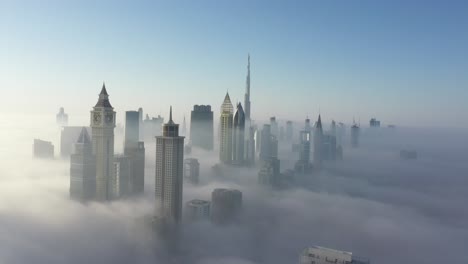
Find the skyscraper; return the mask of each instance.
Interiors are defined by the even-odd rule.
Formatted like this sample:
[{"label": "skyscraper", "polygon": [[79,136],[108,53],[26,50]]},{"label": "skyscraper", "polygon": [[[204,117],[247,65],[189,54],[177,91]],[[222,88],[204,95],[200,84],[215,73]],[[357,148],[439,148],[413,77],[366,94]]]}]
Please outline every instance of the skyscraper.
[{"label": "skyscraper", "polygon": [[237,220],[242,206],[242,194],[239,190],[233,189],[229,189],[219,188],[212,191],[212,200],[211,215],[213,223],[222,224],[226,224]]},{"label": "skyscraper", "polygon": [[54,157],[54,146],[51,142],[38,139],[34,139],[33,148],[33,157],[38,158],[49,158],[53,159]]},{"label": "skyscraper", "polygon": [[270,117],[271,134],[277,138],[278,138],[279,135],[278,124],[276,120],[276,117]]},{"label": "skyscraper", "polygon": [[221,107],[220,126],[220,161],[224,163],[228,164],[232,162],[232,149],[233,139],[232,141],[233,133],[233,107],[228,93],[227,92],[225,98]]},{"label": "skyscraper", "polygon": [[309,132],[313,131],[312,130],[310,123],[310,120],[308,116],[305,120],[305,125],[304,130]]},{"label": "skyscraper", "polygon": [[286,126],[286,140],[288,141],[292,141],[293,137],[293,126],[292,121],[287,121]]},{"label": "skyscraper", "polygon": [[160,216],[170,223],[176,223],[180,222],[182,215],[182,202],[183,180],[184,139],[184,137],[179,136],[179,125],[174,123],[172,119],[172,108],[171,106],[169,120],[163,127],[163,136],[156,136],[156,162],[155,185],[155,196],[158,204],[157,209],[159,210]]},{"label": "skyscraper", "polygon": [[99,201],[104,201],[110,199],[109,192],[109,180],[113,174],[114,140],[114,136],[115,120],[116,114],[113,110],[113,108],[109,101],[105,85],[104,83],[100,92],[98,101],[91,112],[90,119],[92,134],[93,152],[96,158],[96,194],[95,198]]},{"label": "skyscraper", "polygon": [[[60,154],[62,158],[64,158],[68,159],[73,152],[74,145],[77,141],[79,137],[83,127],[81,126],[62,126],[61,130],[60,145]],[[91,129],[90,127],[86,127],[87,131],[88,131],[88,135],[92,133]]]},{"label": "skyscraper", "polygon": [[313,163],[314,161],[314,167],[317,169],[321,168],[323,158],[322,154],[323,150],[323,132],[321,118],[320,113],[318,119],[318,120],[315,125],[314,138],[314,158]]},{"label": "skyscraper", "polygon": [[251,107],[250,96],[250,55],[249,53],[248,58],[247,72],[246,83],[246,91],[244,99],[245,115],[245,119],[247,120],[251,120],[251,115],[250,109],[251,111],[250,105]]},{"label": "skyscraper", "polygon": [[310,142],[311,140],[310,135],[311,137],[310,131],[304,130],[300,131],[300,135],[299,140],[300,138],[299,149],[299,160],[296,162],[295,167],[296,172],[303,173],[308,173],[311,171],[312,167],[310,163]]},{"label": "skyscraper", "polygon": [[252,126],[250,123],[248,126],[248,130],[246,130],[248,134],[246,135],[247,137],[245,147],[245,151],[246,155],[245,156],[245,160],[247,165],[251,166],[255,164],[255,159],[256,147],[255,136],[256,126]]},{"label": "skyscraper", "polygon": [[258,174],[258,182],[263,185],[265,185],[273,187],[279,187],[280,183],[280,161],[278,158],[274,157],[270,157],[270,158],[260,161],[262,162],[261,168]]},{"label": "skyscraper", "polygon": [[353,124],[351,127],[351,144],[352,148],[358,148],[359,146],[359,133],[360,127],[354,121]]},{"label": "skyscraper", "polygon": [[68,124],[68,114],[65,113],[63,107],[60,107],[59,112],[56,116],[56,123],[61,126],[67,126]]},{"label": "skyscraper", "polygon": [[238,103],[233,122],[234,129],[233,130],[233,164],[239,165],[243,165],[245,160],[245,153],[244,151],[245,139],[244,135],[245,131],[245,115],[241,103]]},{"label": "skyscraper", "polygon": [[92,152],[92,145],[87,129],[83,127],[76,143],[74,147],[75,151],[70,158],[70,197],[75,200],[86,201],[93,199],[95,194],[95,188],[96,180],[95,176],[96,170],[96,159]]},{"label": "skyscraper", "polygon": [[211,203],[208,201],[197,199],[193,199],[195,200],[188,201],[186,204],[186,216],[188,220],[193,221],[205,220],[209,219],[210,215],[210,207]]},{"label": "skyscraper", "polygon": [[266,160],[272,158],[270,157],[275,157],[275,159],[278,155],[278,142],[276,138],[271,132],[271,125],[265,124],[263,127],[261,134],[260,140],[261,140],[260,148],[260,152],[259,156],[260,160]]},{"label": "skyscraper", "polygon": [[188,158],[184,160],[184,178],[188,181],[193,184],[197,184],[199,183],[199,179],[200,165],[197,159],[193,158]]},{"label": "skyscraper", "polygon": [[124,155],[129,158],[130,166],[130,172],[128,180],[128,187],[126,188],[127,194],[135,194],[144,192],[144,178],[145,156],[145,151],[144,142],[139,142],[140,128],[141,123],[140,118],[140,112],[134,111],[127,111],[126,114],[125,137],[124,148]]},{"label": "skyscraper", "polygon": [[190,139],[193,146],[202,148],[206,150],[213,150],[213,128],[214,130],[213,121],[213,112],[210,105],[194,105],[193,110],[191,111],[190,134]]}]

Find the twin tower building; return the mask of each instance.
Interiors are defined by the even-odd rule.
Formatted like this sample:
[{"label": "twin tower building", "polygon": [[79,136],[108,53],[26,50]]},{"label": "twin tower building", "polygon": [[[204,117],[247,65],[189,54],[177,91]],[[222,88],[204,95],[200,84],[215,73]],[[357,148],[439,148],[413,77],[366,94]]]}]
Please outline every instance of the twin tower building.
[{"label": "twin tower building", "polygon": [[241,103],[237,103],[235,114],[233,106],[228,93],[227,93],[221,106],[220,123],[220,150],[219,155],[220,161],[226,164],[239,165],[253,165],[255,158],[255,148],[254,129],[250,123],[250,59],[250,55],[248,58],[246,85],[246,91],[244,101],[245,111]]}]

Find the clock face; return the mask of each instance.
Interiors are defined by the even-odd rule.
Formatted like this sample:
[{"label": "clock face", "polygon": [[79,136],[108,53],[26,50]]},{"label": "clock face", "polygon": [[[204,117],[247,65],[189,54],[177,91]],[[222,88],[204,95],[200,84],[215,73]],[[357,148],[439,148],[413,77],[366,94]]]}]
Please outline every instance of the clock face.
[{"label": "clock face", "polygon": [[101,123],[101,115],[98,113],[94,113],[93,118],[93,123],[97,125]]},{"label": "clock face", "polygon": [[109,113],[107,115],[106,113],[105,120],[106,118],[106,123],[112,123],[113,119],[113,114]]}]

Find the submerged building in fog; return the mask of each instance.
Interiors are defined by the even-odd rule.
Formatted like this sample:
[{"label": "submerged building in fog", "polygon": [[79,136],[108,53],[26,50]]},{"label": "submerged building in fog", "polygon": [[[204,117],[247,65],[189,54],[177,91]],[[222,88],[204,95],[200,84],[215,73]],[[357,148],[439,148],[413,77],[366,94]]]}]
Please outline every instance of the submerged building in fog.
[{"label": "submerged building in fog", "polygon": [[358,148],[359,146],[359,140],[360,128],[358,124],[354,123],[353,124],[351,127],[351,147],[354,148]]},{"label": "submerged building in fog", "polygon": [[63,107],[60,107],[59,112],[56,116],[56,123],[60,126],[67,126],[68,124],[68,114],[65,113]]},{"label": "submerged building in fog", "polygon": [[262,160],[261,162],[261,166],[260,170],[258,174],[258,182],[262,185],[268,186],[275,187],[275,188],[280,186],[280,176],[281,178],[280,169],[280,161],[278,158],[274,157],[270,157],[270,158]]},{"label": "submerged building in fog", "polygon": [[146,142],[153,142],[155,137],[157,136],[161,136],[162,134],[162,127],[164,123],[164,119],[163,117],[159,115],[156,117],[151,117],[147,114],[145,118],[142,122],[143,126],[142,127],[143,132],[141,134],[144,136],[140,139]]},{"label": "submerged building in fog", "polygon": [[113,109],[108,98],[109,96],[106,90],[105,84],[103,84],[98,101],[91,112],[90,120],[91,122],[92,134],[93,152],[96,158],[96,194],[95,198],[99,201],[103,201],[111,199],[110,194],[110,185],[109,187],[110,180],[113,175],[114,139],[114,133],[116,112]]},{"label": "submerged building in fog", "polygon": [[244,98],[245,116],[245,119],[248,121],[252,120],[251,119],[251,111],[250,92],[250,55],[249,53],[248,58],[247,72],[246,83],[246,90]]},{"label": "submerged building in fog", "polygon": [[109,199],[116,199],[127,196],[131,195],[131,187],[132,165],[131,160],[129,156],[121,155],[114,155],[113,160],[113,173],[109,181]]},{"label": "submerged building in fog", "polygon": [[213,150],[213,143],[214,139],[213,134],[213,112],[210,105],[194,105],[193,109],[191,112],[190,135],[190,139],[192,146],[202,148],[206,150]]},{"label": "submerged building in fog", "polygon": [[245,159],[246,165],[251,166],[255,164],[256,146],[255,134],[256,130],[256,126],[251,126],[253,125],[249,124],[247,129],[246,130],[247,132],[245,144]]},{"label": "submerged building in fog", "polygon": [[292,141],[293,139],[293,125],[292,121],[289,121],[289,119],[286,123],[286,129],[285,134],[287,142],[288,141]]},{"label": "submerged building in fog", "polygon": [[210,220],[210,209],[211,203],[208,201],[197,199],[187,201],[185,211],[186,209],[186,218],[190,221]]},{"label": "submerged building in fog", "polygon": [[327,264],[331,263],[342,264],[370,264],[370,260],[363,258],[354,256],[351,252],[341,251],[323,247],[315,246],[308,248],[304,249],[300,256],[299,261],[300,264]]},{"label": "submerged building in fog", "polygon": [[172,119],[172,108],[171,106],[169,120],[163,127],[163,135],[156,137],[156,162],[155,185],[155,195],[160,216],[170,223],[179,223],[182,217],[182,201],[183,179],[184,145],[184,137],[179,136],[179,125],[174,123]]},{"label": "submerged building in fog", "polygon": [[232,161],[233,129],[233,107],[228,93],[227,92],[221,107],[220,124],[220,136],[219,138],[220,142],[219,157],[221,162],[229,165]]},{"label": "submerged building in fog", "polygon": [[373,128],[380,127],[380,121],[375,118],[371,118],[369,122],[370,127]]},{"label": "submerged building in fog", "polygon": [[92,152],[92,143],[88,133],[86,127],[82,127],[81,132],[75,144],[74,151],[70,158],[70,198],[79,201],[87,201],[94,198],[96,181],[95,175],[96,171],[96,159]]},{"label": "submerged building in fog", "polygon": [[50,159],[54,158],[54,146],[51,142],[38,139],[34,139],[33,146],[33,157],[38,158],[50,158]]},{"label": "submerged building in fog", "polygon": [[244,148],[245,144],[245,139],[244,135],[245,131],[245,115],[241,103],[238,103],[236,109],[233,122],[233,147],[232,160],[232,164],[237,165],[244,165],[245,161],[245,152]]},{"label": "submerged building in fog", "polygon": [[314,152],[313,156],[314,158],[313,162],[314,168],[319,169],[320,169],[322,165],[323,155],[323,131],[320,113],[317,121],[315,125],[314,138]]},{"label": "submerged building in fog", "polygon": [[298,147],[299,147],[299,160],[296,162],[295,167],[295,171],[303,174],[311,172],[312,168],[312,164],[310,162],[310,154],[311,136],[311,132],[306,130],[302,130],[304,131],[300,131],[299,141],[300,140]]},{"label": "submerged building in fog", "polygon": [[193,184],[198,184],[199,182],[200,165],[197,159],[193,158],[188,158],[184,160],[184,179]]},{"label": "submerged building in fog", "polygon": [[242,194],[239,190],[231,189],[217,188],[212,193],[212,198],[211,217],[213,222],[217,224],[226,224],[234,222],[238,220],[242,205]]},{"label": "submerged building in fog", "polygon": [[278,122],[276,121],[276,117],[270,117],[271,134],[277,138],[279,137],[279,133]]},{"label": "submerged building in fog", "polygon": [[270,159],[268,158],[274,157],[278,157],[278,141],[274,135],[272,135],[271,130],[271,125],[265,124],[261,132],[260,143],[260,152],[259,157],[260,161]]}]

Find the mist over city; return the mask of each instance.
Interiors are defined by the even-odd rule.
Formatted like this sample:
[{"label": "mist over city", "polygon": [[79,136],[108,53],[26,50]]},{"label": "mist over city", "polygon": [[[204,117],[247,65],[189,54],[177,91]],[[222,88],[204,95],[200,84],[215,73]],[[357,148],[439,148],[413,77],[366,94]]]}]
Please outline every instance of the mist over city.
[{"label": "mist over city", "polygon": [[418,1],[371,2],[279,1],[154,1],[44,2],[31,0],[0,2],[0,202],[0,264],[50,263],[179,264],[313,264],[468,263],[468,154],[468,110],[467,106],[468,64],[467,4],[462,2],[438,3]]}]

